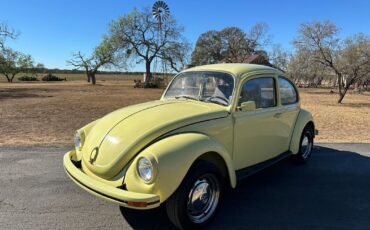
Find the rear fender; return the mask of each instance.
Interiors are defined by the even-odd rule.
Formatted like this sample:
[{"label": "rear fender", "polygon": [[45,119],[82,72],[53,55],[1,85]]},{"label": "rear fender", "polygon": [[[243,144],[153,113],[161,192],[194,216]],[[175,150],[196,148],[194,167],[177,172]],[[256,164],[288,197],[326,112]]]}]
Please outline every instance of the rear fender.
[{"label": "rear fender", "polygon": [[311,122],[313,123],[313,118],[311,113],[306,110],[302,109],[301,109],[297,118],[294,129],[290,144],[290,150],[293,154],[297,154],[299,150],[300,141],[303,130],[307,124]]}]

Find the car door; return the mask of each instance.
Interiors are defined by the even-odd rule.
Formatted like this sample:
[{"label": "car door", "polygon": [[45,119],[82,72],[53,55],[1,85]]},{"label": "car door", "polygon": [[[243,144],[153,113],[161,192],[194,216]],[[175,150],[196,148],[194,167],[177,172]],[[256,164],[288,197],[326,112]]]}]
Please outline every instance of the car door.
[{"label": "car door", "polygon": [[273,74],[269,75],[261,75],[250,78],[240,84],[241,88],[239,91],[238,106],[240,106],[242,102],[254,101],[256,105],[256,109],[252,111],[242,111],[237,108],[233,115],[234,121],[234,143],[233,160],[236,170],[248,167],[272,158],[283,152],[285,140],[282,139],[280,133],[282,126],[280,119],[281,109],[278,105],[278,101],[276,89],[277,83],[277,77]]},{"label": "car door", "polygon": [[280,116],[281,128],[280,134],[284,140],[284,149],[288,150],[289,148],[292,133],[294,128],[295,122],[299,113],[300,109],[299,98],[297,90],[293,83],[288,79],[282,76],[278,76],[278,87],[279,91],[278,92],[279,98]]}]

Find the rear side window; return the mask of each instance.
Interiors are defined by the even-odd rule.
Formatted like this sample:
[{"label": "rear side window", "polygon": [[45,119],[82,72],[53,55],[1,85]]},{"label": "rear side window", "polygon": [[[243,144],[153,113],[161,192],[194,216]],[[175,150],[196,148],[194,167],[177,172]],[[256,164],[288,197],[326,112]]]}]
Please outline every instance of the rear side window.
[{"label": "rear side window", "polygon": [[295,88],[291,82],[286,79],[282,77],[279,77],[279,83],[280,93],[281,103],[282,105],[286,105],[293,104],[298,102],[298,95]]},{"label": "rear side window", "polygon": [[276,106],[275,85],[274,79],[269,77],[264,77],[262,78],[256,78],[248,81],[244,83],[241,93],[238,105],[240,106],[242,102],[253,101],[256,103],[256,108],[267,108]]}]

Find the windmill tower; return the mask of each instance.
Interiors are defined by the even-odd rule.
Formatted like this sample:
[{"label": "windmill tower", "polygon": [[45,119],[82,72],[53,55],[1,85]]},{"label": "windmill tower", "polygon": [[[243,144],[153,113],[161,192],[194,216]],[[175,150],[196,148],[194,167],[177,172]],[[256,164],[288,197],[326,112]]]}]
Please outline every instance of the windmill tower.
[{"label": "windmill tower", "polygon": [[[164,39],[163,30],[163,23],[169,18],[170,14],[170,10],[167,4],[163,1],[156,1],[153,5],[152,10],[152,14],[158,25],[157,29],[158,31],[158,35],[157,39],[158,45],[162,43]],[[154,73],[158,72],[158,66],[159,58],[155,58],[152,72]],[[166,69],[166,64],[162,59],[161,68],[162,68],[162,72],[167,72]]]}]

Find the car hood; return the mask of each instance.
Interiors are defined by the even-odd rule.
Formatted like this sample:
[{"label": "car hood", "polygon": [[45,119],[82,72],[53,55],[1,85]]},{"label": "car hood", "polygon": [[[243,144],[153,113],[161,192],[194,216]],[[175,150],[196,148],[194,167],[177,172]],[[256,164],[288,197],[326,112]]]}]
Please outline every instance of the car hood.
[{"label": "car hood", "polygon": [[112,178],[119,173],[122,169],[131,159],[137,153],[147,145],[157,138],[175,129],[191,124],[207,120],[224,117],[228,115],[226,107],[210,103],[178,99],[180,100],[167,100],[155,101],[122,108],[107,115],[97,122],[87,135],[82,151],[82,159],[90,171],[106,179]]}]

